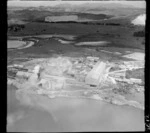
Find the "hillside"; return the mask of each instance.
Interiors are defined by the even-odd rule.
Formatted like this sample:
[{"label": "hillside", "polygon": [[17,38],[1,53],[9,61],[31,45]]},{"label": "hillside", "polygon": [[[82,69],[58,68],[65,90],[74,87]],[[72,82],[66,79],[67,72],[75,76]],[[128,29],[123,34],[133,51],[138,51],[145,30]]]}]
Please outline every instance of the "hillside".
[{"label": "hillside", "polygon": [[8,21],[15,19],[32,22],[30,21],[44,21],[46,17],[59,16],[75,15],[77,16],[79,21],[83,19],[87,20],[97,20],[97,21],[105,19],[120,17],[126,17],[134,15],[139,15],[144,13],[146,9],[142,8],[136,8],[132,6],[127,6],[120,4],[113,4],[113,8],[111,4],[90,4],[86,3],[88,4],[75,5],[65,4],[60,4],[52,7],[50,6],[29,7],[8,7]]}]

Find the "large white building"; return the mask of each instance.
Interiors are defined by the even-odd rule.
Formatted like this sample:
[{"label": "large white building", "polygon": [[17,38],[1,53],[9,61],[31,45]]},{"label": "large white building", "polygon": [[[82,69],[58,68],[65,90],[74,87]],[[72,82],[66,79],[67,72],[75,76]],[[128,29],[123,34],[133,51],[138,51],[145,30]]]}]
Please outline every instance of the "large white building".
[{"label": "large white building", "polygon": [[106,70],[106,63],[102,62],[98,62],[94,67],[88,74],[85,79],[85,83],[89,85],[91,85],[98,86],[103,78],[103,76]]}]

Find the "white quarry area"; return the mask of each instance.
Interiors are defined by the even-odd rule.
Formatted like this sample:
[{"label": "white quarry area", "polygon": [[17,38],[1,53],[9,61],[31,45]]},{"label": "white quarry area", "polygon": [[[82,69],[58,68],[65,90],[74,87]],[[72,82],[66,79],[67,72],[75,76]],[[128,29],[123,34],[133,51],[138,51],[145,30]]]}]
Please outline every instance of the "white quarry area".
[{"label": "white quarry area", "polygon": [[143,14],[141,15],[140,15],[130,22],[133,24],[136,25],[145,25],[146,15],[147,14]]},{"label": "white quarry area", "polygon": [[124,57],[133,59],[139,61],[144,61],[145,59],[145,53],[136,52],[122,56]]},{"label": "white quarry area", "polygon": [[91,42],[83,42],[75,43],[76,46],[104,46],[110,43],[111,42],[105,41],[95,41]]},{"label": "white quarry area", "polygon": [[48,22],[59,22],[62,21],[60,22],[64,21],[62,22],[69,21],[81,22],[90,21],[95,21],[92,19],[83,18],[76,16],[78,15],[62,15],[58,16],[49,16],[45,17],[45,21]]},{"label": "white quarry area", "polygon": [[66,21],[77,21],[78,20],[78,16],[76,15],[64,15],[62,16],[49,16],[45,17],[45,21],[48,22],[53,22]]},{"label": "white quarry area", "polygon": [[[50,98],[61,97],[73,97],[94,98],[95,94],[97,99],[102,99],[105,101],[117,104],[116,100],[119,100],[117,105],[122,105],[126,104],[134,106],[143,109],[143,107],[138,103],[134,102],[134,103],[127,100],[122,96],[118,99],[118,95],[111,92],[112,88],[117,85],[117,82],[125,82],[131,84],[141,83],[141,79],[133,79],[135,78],[126,79],[125,76],[126,70],[130,70],[132,65],[132,69],[137,69],[136,63],[138,65],[141,63],[137,62],[129,61],[128,63],[124,62],[119,62],[120,65],[118,70],[110,71],[116,64],[109,62],[103,61],[98,57],[92,57],[88,56],[90,57],[76,58],[64,57],[52,58],[40,59],[36,59],[26,62],[19,64],[15,64],[8,67],[8,84],[12,84],[16,86],[20,90],[24,91],[28,90],[33,91],[37,94],[42,95],[46,95]],[[107,91],[102,90],[103,87],[108,87]]]}]

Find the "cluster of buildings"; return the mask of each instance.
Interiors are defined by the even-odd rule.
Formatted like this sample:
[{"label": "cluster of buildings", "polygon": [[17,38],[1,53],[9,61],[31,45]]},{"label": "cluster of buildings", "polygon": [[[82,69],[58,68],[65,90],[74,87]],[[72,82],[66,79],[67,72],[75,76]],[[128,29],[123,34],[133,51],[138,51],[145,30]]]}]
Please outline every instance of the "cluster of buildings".
[{"label": "cluster of buildings", "polygon": [[[143,105],[139,104],[138,102],[126,99],[125,96],[128,93],[130,93],[130,88],[136,92],[144,92],[144,86],[138,85],[141,83],[141,79],[129,78],[128,80],[126,77],[126,70],[130,69],[130,66],[128,69],[128,65],[123,66],[123,62],[117,63],[105,61],[100,60],[98,57],[69,58],[63,57],[57,57],[59,58],[41,59],[36,59],[20,64],[16,64],[8,66],[7,75],[9,85],[13,85],[17,87],[19,92],[31,93],[48,96],[49,98],[62,97],[77,97],[97,99],[112,103],[119,105],[131,105],[143,109]],[[133,63],[126,63],[131,65]],[[127,90],[125,85],[127,85]]]},{"label": "cluster of buildings", "polygon": [[[38,87],[42,87],[44,89],[52,90],[56,90],[65,89],[66,85],[71,83],[75,86],[83,86],[99,88],[103,85],[101,84],[108,84],[106,83],[110,82],[113,84],[117,84],[117,82],[125,82],[129,84],[139,84],[142,82],[141,79],[129,78],[131,79],[126,79],[126,70],[135,69],[138,67],[135,62],[124,62],[115,68],[119,69],[117,70],[112,70],[112,68],[116,66],[116,64],[108,62],[100,61],[101,60],[97,57],[92,57],[71,59],[63,57],[59,57],[55,59],[49,59],[42,61],[38,64],[38,63],[32,63],[37,65],[34,66],[32,70],[30,68],[30,70],[26,68],[25,69],[23,65],[16,65],[8,66],[8,79],[13,79],[17,78],[19,79],[24,78],[29,83],[34,86]],[[141,64],[138,61],[137,64]],[[142,66],[143,65],[139,66],[141,68]]]}]

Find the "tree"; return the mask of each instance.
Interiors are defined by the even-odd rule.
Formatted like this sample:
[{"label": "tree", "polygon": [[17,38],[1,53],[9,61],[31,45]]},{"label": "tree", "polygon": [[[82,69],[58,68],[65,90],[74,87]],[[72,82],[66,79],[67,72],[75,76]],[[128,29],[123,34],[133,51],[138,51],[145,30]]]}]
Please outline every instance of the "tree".
[{"label": "tree", "polygon": [[145,37],[145,31],[143,30],[144,31],[140,31],[134,32],[133,36],[138,37]]}]

